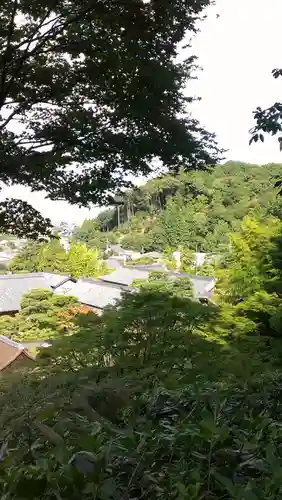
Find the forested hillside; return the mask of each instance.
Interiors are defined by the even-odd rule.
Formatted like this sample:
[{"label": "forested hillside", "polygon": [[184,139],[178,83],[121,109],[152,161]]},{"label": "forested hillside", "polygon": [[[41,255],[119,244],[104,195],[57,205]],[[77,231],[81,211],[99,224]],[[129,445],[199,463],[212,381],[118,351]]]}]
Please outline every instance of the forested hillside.
[{"label": "forested hillside", "polygon": [[122,243],[122,247],[146,251],[176,248],[181,245],[192,250],[214,252],[226,247],[229,233],[238,230],[241,220],[249,213],[267,213],[272,210],[272,205],[276,198],[274,186],[276,178],[282,175],[282,164],[253,165],[239,162],[229,162],[206,171],[181,172],[176,175],[167,174],[149,181],[142,187],[129,190],[118,199],[116,207],[103,212],[94,220],[87,220],[77,230],[74,235],[75,240],[82,241],[92,246],[105,247],[107,241]]}]

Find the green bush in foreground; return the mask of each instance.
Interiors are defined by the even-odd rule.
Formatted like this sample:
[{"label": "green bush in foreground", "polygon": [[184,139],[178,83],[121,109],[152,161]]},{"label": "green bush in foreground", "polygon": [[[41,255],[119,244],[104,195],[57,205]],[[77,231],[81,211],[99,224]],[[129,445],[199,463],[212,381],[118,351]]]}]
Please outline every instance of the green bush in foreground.
[{"label": "green bush in foreground", "polygon": [[[103,379],[97,384],[89,383],[90,374],[68,376],[65,381],[61,378],[61,386],[45,387],[50,400],[44,400],[43,384],[37,387],[37,399],[34,395],[34,387],[26,387],[24,393],[29,402],[24,413],[10,423],[5,435],[1,432],[3,456],[0,466],[0,485],[2,498],[62,499],[159,498],[181,498],[202,499],[219,498],[246,499],[253,498],[274,500],[281,495],[281,446],[282,442],[281,423],[282,402],[281,397],[282,374],[275,372],[244,384],[221,387],[212,382],[184,383],[170,391],[161,386],[141,391],[128,386],[125,378]],[[92,374],[93,378],[103,376],[97,372]],[[83,386],[83,379],[88,381],[88,387]],[[30,406],[35,399],[36,405]]]},{"label": "green bush in foreground", "polygon": [[220,308],[195,302],[191,295],[191,285],[187,279],[170,282],[162,273],[154,273],[148,283],[140,283],[139,293],[126,294],[118,309],[109,308],[102,318],[78,316],[74,335],[59,338],[50,350],[42,351],[41,362],[24,379],[18,380],[17,375],[2,379],[0,398],[1,407],[0,420],[1,460],[0,465],[0,497],[7,499],[102,499],[205,499],[222,498],[238,500],[253,499],[277,499],[281,494],[282,437],[281,426],[282,397],[281,351],[278,340],[255,337],[239,337],[228,342],[216,330],[221,319]]}]

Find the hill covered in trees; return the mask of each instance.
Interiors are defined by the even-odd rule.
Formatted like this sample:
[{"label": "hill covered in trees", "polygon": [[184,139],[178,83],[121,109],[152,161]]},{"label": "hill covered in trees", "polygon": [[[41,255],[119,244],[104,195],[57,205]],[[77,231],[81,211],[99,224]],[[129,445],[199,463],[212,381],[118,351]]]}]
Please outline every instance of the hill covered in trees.
[{"label": "hill covered in trees", "polygon": [[204,252],[215,252],[225,248],[228,243],[229,232],[237,231],[243,218],[250,213],[272,213],[276,203],[275,180],[282,177],[282,164],[255,165],[238,162],[229,162],[211,169],[189,172],[180,171],[177,175],[166,174],[148,181],[144,186],[126,191],[121,197],[116,199],[116,206],[100,213],[96,219],[85,221],[76,231],[73,238],[77,241],[82,241],[93,247],[105,248],[107,242],[119,242],[126,248],[148,251],[157,250],[162,251],[169,247],[174,249],[180,246]]}]

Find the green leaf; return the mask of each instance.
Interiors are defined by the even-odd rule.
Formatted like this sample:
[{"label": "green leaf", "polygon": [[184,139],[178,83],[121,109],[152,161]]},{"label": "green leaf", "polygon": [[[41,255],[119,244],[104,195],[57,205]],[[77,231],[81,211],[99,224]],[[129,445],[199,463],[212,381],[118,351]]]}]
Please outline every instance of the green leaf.
[{"label": "green leaf", "polygon": [[45,424],[41,422],[35,422],[35,426],[36,426],[47,441],[55,445],[63,445],[64,443],[64,439],[56,432],[50,427]]},{"label": "green leaf", "polygon": [[73,465],[80,473],[88,475],[93,473],[95,469],[96,459],[95,455],[93,453],[86,451],[79,451],[73,455],[69,461],[69,463]]},{"label": "green leaf", "polygon": [[222,475],[216,471],[214,470],[211,471],[212,476],[216,479],[216,481],[225,488],[232,497],[234,493],[234,486],[231,480],[228,478]]}]

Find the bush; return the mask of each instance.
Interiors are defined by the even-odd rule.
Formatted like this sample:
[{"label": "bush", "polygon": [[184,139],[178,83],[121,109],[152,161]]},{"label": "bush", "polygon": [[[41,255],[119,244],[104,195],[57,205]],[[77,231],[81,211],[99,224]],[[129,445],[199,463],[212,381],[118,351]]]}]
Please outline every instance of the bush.
[{"label": "bush", "polygon": [[47,500],[108,499],[174,499],[208,500],[222,498],[237,500],[277,500],[281,492],[282,436],[281,432],[282,400],[281,343],[276,339],[243,336],[239,315],[233,316],[234,308],[201,303],[193,299],[191,283],[188,279],[169,280],[165,274],[158,272],[151,275],[149,281],[139,282],[139,292],[126,293],[117,307],[109,307],[101,318],[90,312],[75,317],[73,334],[57,338],[51,349],[42,350],[37,367],[20,379],[1,379],[0,400],[0,435],[2,459],[0,463],[0,497],[8,499],[37,500],[43,497]]}]

